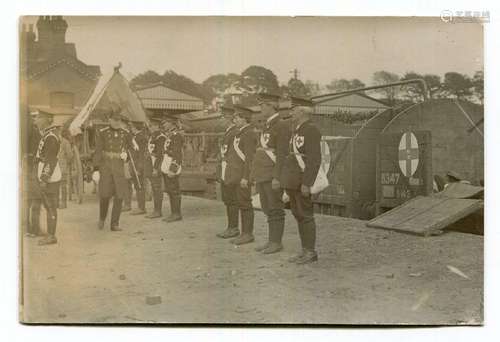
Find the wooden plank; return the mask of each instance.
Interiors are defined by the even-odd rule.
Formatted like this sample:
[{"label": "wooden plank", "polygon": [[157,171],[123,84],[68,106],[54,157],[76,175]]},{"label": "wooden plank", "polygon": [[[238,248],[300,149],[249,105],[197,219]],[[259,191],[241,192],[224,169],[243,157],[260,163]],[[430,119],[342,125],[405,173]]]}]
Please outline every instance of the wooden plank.
[{"label": "wooden plank", "polygon": [[368,222],[366,226],[377,228],[389,229],[423,235],[427,235],[444,228],[453,223],[483,207],[483,201],[479,200],[450,198],[439,196],[435,196],[427,197],[419,196],[390,211],[383,214]]}]

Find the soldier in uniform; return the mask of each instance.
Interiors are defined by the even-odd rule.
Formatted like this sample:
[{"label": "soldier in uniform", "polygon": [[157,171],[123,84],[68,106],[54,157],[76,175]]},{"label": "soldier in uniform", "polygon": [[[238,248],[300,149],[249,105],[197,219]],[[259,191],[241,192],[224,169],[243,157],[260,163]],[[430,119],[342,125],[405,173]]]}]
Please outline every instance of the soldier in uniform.
[{"label": "soldier in uniform", "polygon": [[28,152],[27,159],[28,181],[28,206],[28,225],[26,235],[29,237],[36,237],[41,235],[39,222],[40,218],[41,201],[41,197],[38,178],[37,175],[38,164],[35,162],[35,158],[41,137],[40,129],[35,125],[36,116],[40,113],[35,110],[30,113],[30,120],[28,128]]},{"label": "soldier in uniform", "polygon": [[153,212],[144,217],[152,219],[162,217],[163,189],[163,179],[161,171],[161,165],[163,158],[163,152],[166,135],[161,128],[161,118],[150,118],[150,134],[147,145],[147,153],[145,161],[145,175],[149,180],[151,185],[154,209]]},{"label": "soldier in uniform", "polygon": [[57,219],[57,207],[58,203],[59,187],[61,180],[61,170],[58,161],[58,155],[60,147],[60,138],[57,133],[58,126],[53,125],[53,114],[41,112],[35,118],[35,124],[40,129],[42,136],[39,142],[37,152],[35,158],[35,163],[37,166],[37,178],[40,196],[39,200],[45,207],[47,214],[47,236],[38,242],[39,245],[48,245],[57,243],[56,233]]},{"label": "soldier in uniform", "polygon": [[[288,260],[298,264],[306,264],[319,260],[315,250],[316,236],[316,226],[314,218],[313,205],[310,189],[316,179],[321,163],[321,133],[313,124],[311,120],[312,114],[312,101],[298,98],[292,98],[292,117],[294,128],[290,141],[288,154],[284,160],[281,169],[280,185],[284,188],[290,199],[290,205],[292,213],[297,221],[302,247],[302,251],[297,255]],[[305,166],[303,170],[299,163],[300,158]]]},{"label": "soldier in uniform", "polygon": [[131,122],[130,125],[132,136],[131,141],[132,147],[130,151],[130,160],[129,165],[131,169],[130,171],[132,176],[131,180],[135,190],[138,208],[135,209],[129,214],[134,215],[141,215],[146,213],[145,208],[145,179],[144,172],[146,153],[148,141],[148,135],[145,126],[143,122]]},{"label": "soldier in uniform", "polygon": [[225,239],[230,238],[234,238],[240,234],[238,226],[239,216],[236,187],[225,185],[225,178],[227,166],[227,156],[230,150],[233,149],[233,139],[239,130],[233,122],[232,116],[235,112],[233,108],[226,107],[222,107],[221,111],[223,115],[231,117],[231,122],[225,132],[220,146],[219,163],[217,169],[217,181],[220,183],[222,200],[226,206],[227,222],[227,227],[223,232],[217,233],[217,237]]},{"label": "soldier in uniform", "polygon": [[113,204],[110,227],[112,231],[120,231],[119,222],[123,201],[127,194],[127,180],[125,177],[125,163],[129,157],[127,152],[131,147],[130,133],[122,125],[122,115],[117,111],[113,111],[109,119],[110,125],[100,130],[96,136],[96,147],[93,160],[94,164],[94,170],[93,179],[99,182],[99,195],[100,199],[99,208],[99,219],[98,228],[103,230],[105,220],[107,216],[110,200],[113,196]]},{"label": "soldier in uniform", "polygon": [[252,242],[254,241],[253,231],[254,227],[254,213],[251,198],[251,187],[252,181],[250,177],[251,167],[256,148],[257,141],[253,125],[251,124],[253,112],[249,109],[244,107],[234,105],[236,112],[233,121],[238,130],[233,140],[233,147],[227,151],[227,165],[224,183],[227,187],[233,188],[229,191],[235,191],[236,195],[237,203],[241,218],[241,234],[230,242],[236,245],[240,245]]},{"label": "soldier in uniform", "polygon": [[166,135],[163,152],[162,171],[164,179],[164,184],[165,192],[168,194],[170,203],[171,215],[162,220],[166,222],[173,222],[182,220],[181,209],[181,195],[179,183],[179,178],[182,168],[182,162],[184,139],[182,134],[179,128],[177,120],[172,118],[166,118],[162,123],[163,130]]},{"label": "soldier in uniform", "polygon": [[262,209],[267,218],[268,224],[268,241],[264,244],[258,247],[254,250],[267,254],[277,253],[283,249],[281,241],[283,235],[285,220],[284,204],[282,199],[283,195],[283,190],[279,186],[273,189],[272,185],[272,181],[278,179],[276,164],[277,155],[276,150],[278,137],[279,139],[281,118],[279,114],[279,101],[280,97],[276,95],[263,93],[259,95],[259,99],[262,112],[267,118],[261,133],[258,146],[253,160],[252,171],[252,178],[256,183],[257,192],[258,192]]}]

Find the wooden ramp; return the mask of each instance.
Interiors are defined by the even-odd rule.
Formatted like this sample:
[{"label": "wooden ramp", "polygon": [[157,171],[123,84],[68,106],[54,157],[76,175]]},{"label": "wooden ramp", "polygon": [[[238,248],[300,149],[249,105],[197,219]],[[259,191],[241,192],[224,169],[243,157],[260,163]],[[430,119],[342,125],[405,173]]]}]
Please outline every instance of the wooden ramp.
[{"label": "wooden ramp", "polygon": [[367,223],[368,227],[388,229],[426,236],[439,232],[440,230],[483,207],[483,201],[475,199],[465,199],[453,198],[442,196],[429,196],[431,197],[418,196],[399,206],[375,218]]}]

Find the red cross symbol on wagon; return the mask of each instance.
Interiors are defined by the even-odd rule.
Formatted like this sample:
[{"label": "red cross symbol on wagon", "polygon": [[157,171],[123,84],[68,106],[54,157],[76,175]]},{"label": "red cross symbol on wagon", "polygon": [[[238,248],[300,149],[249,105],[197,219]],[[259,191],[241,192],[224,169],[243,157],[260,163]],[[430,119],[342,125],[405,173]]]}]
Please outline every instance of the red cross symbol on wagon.
[{"label": "red cross symbol on wagon", "polygon": [[411,177],[416,171],[418,167],[419,163],[419,155],[418,142],[416,136],[411,132],[407,132],[402,135],[399,145],[399,164],[401,171],[405,177]]}]

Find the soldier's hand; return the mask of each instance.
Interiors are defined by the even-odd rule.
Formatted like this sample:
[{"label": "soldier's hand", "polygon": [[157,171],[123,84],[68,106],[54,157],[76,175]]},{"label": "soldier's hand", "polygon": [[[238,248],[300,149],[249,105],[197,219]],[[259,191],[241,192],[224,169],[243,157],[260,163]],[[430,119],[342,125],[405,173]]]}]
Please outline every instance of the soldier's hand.
[{"label": "soldier's hand", "polygon": [[301,192],[304,197],[309,197],[310,195],[310,187],[309,187],[305,185],[301,185]]},{"label": "soldier's hand", "polygon": [[244,188],[248,188],[248,180],[246,179],[241,179],[240,184],[241,187]]},{"label": "soldier's hand", "polygon": [[279,190],[281,186],[279,180],[273,178],[272,181],[271,186],[272,184],[272,189],[275,190]]}]

